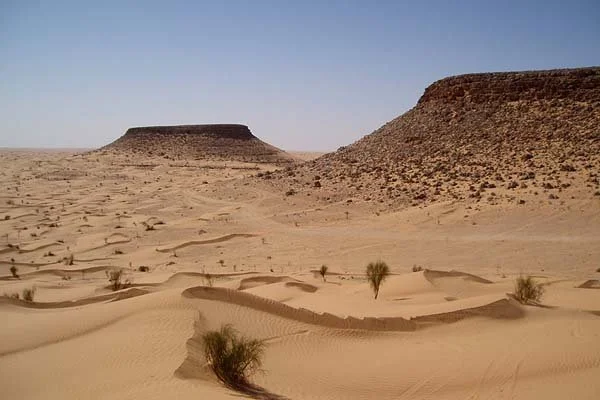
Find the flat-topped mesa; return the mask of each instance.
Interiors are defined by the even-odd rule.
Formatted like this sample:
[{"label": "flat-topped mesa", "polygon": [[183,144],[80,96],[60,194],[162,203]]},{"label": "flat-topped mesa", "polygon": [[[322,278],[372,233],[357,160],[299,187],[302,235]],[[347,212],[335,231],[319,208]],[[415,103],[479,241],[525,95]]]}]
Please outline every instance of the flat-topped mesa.
[{"label": "flat-topped mesa", "polygon": [[228,139],[247,140],[257,139],[251,132],[247,126],[239,124],[205,124],[203,125],[190,125],[168,126],[159,126],[139,127],[129,128],[125,134],[126,136],[161,135],[202,135],[207,137]]},{"label": "flat-topped mesa", "polygon": [[420,105],[435,101],[448,102],[495,103],[517,101],[554,100],[566,99],[579,102],[600,102],[600,66],[587,68],[516,72],[484,73],[462,75],[445,78],[435,82],[427,88],[418,103]]},{"label": "flat-topped mesa", "polygon": [[152,157],[162,157],[175,160],[204,160],[227,161],[274,164],[290,164],[294,162],[294,158],[287,153],[262,141],[253,135],[247,126],[238,124],[209,124],[207,125],[191,125],[136,127],[128,129],[126,133],[114,142],[100,150],[104,151],[123,152]]},{"label": "flat-topped mesa", "polygon": [[[600,75],[600,66],[580,69],[474,74],[444,78],[429,86],[415,107],[354,143],[301,166],[287,175],[282,173],[281,180],[288,179],[282,187],[299,192],[315,187],[320,197],[335,202],[351,197],[373,203],[380,207],[392,207],[429,202],[461,200],[497,204],[509,202],[521,204],[560,199],[560,203],[592,198],[600,199]],[[318,184],[312,181],[318,176]]]}]

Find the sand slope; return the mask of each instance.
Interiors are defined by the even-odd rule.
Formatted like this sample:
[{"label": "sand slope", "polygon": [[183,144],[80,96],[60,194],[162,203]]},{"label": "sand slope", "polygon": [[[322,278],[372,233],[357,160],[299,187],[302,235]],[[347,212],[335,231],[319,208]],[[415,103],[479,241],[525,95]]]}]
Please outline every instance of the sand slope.
[{"label": "sand slope", "polygon": [[[454,202],[379,214],[359,204],[333,203],[320,209],[307,200],[245,185],[241,179],[247,171],[229,167],[205,169],[202,164],[175,167],[164,163],[150,166],[132,159],[125,166],[118,158],[49,153],[0,152],[4,187],[0,213],[0,242],[0,294],[10,295],[36,286],[35,303],[0,296],[0,385],[4,397],[19,399],[85,399],[246,398],[215,381],[201,353],[201,334],[229,322],[243,334],[265,340],[264,374],[255,375],[255,382],[263,388],[262,398],[319,399],[467,399],[596,398],[600,390],[600,291],[598,287],[600,260],[600,204],[592,201],[574,201],[561,206],[542,204],[523,207],[481,205],[476,209]],[[547,289],[540,306],[524,306],[512,299],[513,281],[520,273],[531,274]],[[392,270],[376,301],[363,273],[366,262],[384,259]],[[121,268],[131,287],[112,292],[107,273]],[[325,281],[316,272],[323,263],[330,267]],[[11,276],[10,266],[17,266],[19,278]]]}]

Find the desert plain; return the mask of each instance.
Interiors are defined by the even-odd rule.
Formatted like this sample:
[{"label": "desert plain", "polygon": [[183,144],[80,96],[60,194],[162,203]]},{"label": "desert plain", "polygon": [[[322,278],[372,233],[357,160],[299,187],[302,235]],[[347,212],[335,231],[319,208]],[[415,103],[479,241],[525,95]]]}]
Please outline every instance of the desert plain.
[{"label": "desert plain", "polygon": [[[563,204],[548,201],[474,206],[458,201],[446,201],[382,212],[362,202],[337,201],[315,207],[310,196],[288,195],[248,181],[250,176],[276,167],[251,163],[153,161],[84,152],[24,150],[3,150],[0,154],[2,190],[0,209],[0,319],[0,380],[4,399],[140,399],[187,398],[225,399],[246,397],[223,386],[205,365],[200,349],[199,334],[228,322],[245,335],[266,341],[263,370],[252,379],[265,390],[263,398],[350,399],[405,399],[564,398],[571,395],[592,400],[600,393],[600,228],[600,201],[589,197]],[[543,284],[546,291],[539,305],[523,305],[511,297],[515,278],[527,273]],[[384,259],[392,272],[376,300],[365,278],[365,264]],[[123,270],[124,288],[113,292],[107,275],[114,270]],[[34,302],[9,297],[28,288],[36,288]],[[316,272],[324,263],[329,268],[325,280]],[[9,270],[16,265],[18,280]]]}]

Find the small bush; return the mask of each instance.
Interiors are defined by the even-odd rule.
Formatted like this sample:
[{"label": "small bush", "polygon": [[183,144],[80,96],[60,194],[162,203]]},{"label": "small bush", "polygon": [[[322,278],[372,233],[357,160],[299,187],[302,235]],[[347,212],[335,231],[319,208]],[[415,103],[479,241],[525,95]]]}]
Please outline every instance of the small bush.
[{"label": "small bush", "polygon": [[18,268],[14,265],[13,264],[10,268],[10,271],[13,277],[17,279],[19,279],[18,270]]},{"label": "small bush", "polygon": [[319,271],[319,273],[322,277],[324,282],[326,281],[326,276],[328,269],[329,268],[325,265],[322,265]]},{"label": "small bush", "polygon": [[71,253],[70,255],[64,258],[63,257],[63,261],[64,265],[69,266],[73,265],[74,263],[74,255]]},{"label": "small bush", "polygon": [[121,255],[125,253],[123,251],[119,249],[115,249],[114,252],[115,255]]},{"label": "small bush", "polygon": [[521,276],[516,279],[515,284],[515,298],[520,302],[524,304],[532,302],[538,302],[541,298],[544,292],[544,288],[541,284],[536,282],[531,276],[525,277]]},{"label": "small bush", "polygon": [[146,231],[151,231],[155,230],[154,225],[150,224],[149,224],[146,222],[142,222],[142,224],[144,227]]},{"label": "small bush", "polygon": [[28,302],[33,302],[36,290],[34,286],[33,288],[27,288],[23,289],[22,294],[23,301],[24,300]]},{"label": "small bush", "polygon": [[140,266],[139,268],[138,266],[138,271],[143,272],[149,272],[149,270],[150,270],[148,266]]},{"label": "small bush", "polygon": [[412,272],[418,272],[423,270],[423,268],[422,267],[417,265],[413,265],[412,270]]},{"label": "small bush", "polygon": [[368,264],[366,270],[366,274],[369,282],[374,292],[374,298],[377,299],[381,283],[386,279],[389,274],[389,268],[385,262],[381,261],[376,261],[378,262]]},{"label": "small bush", "polygon": [[206,286],[211,287],[213,287],[214,280],[213,275],[209,274],[211,273],[207,273],[204,275],[205,283],[206,281]]},{"label": "small bush", "polygon": [[131,283],[129,280],[127,280],[123,282],[123,270],[119,269],[120,270],[113,270],[109,272],[109,281],[111,285],[112,290],[115,291],[128,287]]},{"label": "small bush", "polygon": [[249,376],[258,370],[262,364],[262,357],[264,353],[264,343],[258,340],[250,339],[240,336],[236,330],[230,325],[223,325],[219,331],[209,331],[202,336],[202,340],[204,349],[204,354],[208,363],[218,379],[227,385],[234,387],[239,387],[249,384]]}]

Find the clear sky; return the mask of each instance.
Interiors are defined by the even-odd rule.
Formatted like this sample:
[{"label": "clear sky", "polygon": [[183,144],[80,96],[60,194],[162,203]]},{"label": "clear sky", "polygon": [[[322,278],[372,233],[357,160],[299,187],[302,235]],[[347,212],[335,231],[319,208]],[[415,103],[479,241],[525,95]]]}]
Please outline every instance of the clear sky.
[{"label": "clear sky", "polygon": [[99,147],[121,136],[129,126],[216,123],[246,123],[257,137],[282,148],[292,150],[332,150],[352,142],[413,107],[427,85],[444,76],[475,72],[544,69],[600,65],[600,1],[484,1],[334,1],[158,1],[56,1],[0,0],[0,147]]}]

